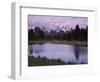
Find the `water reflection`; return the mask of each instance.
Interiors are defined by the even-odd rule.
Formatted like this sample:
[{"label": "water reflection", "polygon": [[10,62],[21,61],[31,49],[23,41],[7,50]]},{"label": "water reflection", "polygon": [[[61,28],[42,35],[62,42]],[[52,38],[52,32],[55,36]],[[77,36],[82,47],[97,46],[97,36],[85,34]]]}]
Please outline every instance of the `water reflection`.
[{"label": "water reflection", "polygon": [[68,63],[68,62],[81,63],[87,63],[87,47],[83,46],[78,46],[74,45],[76,46],[64,44],[56,44],[46,43],[44,44],[32,44],[28,46],[29,48],[28,47],[29,50],[28,51],[29,55],[36,57],[40,56],[41,57],[47,57],[49,59],[60,59],[65,62]]},{"label": "water reflection", "polygon": [[80,56],[79,52],[79,48],[76,44],[74,47],[75,52],[75,56],[78,61],[79,58],[79,54]]}]

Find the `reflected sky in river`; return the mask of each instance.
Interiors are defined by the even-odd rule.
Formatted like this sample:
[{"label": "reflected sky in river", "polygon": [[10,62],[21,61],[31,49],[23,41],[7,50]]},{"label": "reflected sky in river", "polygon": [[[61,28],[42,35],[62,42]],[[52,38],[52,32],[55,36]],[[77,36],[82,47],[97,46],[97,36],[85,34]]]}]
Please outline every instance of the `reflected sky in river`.
[{"label": "reflected sky in river", "polygon": [[47,57],[49,59],[60,59],[65,62],[67,63],[68,62],[83,63],[87,63],[88,62],[88,58],[87,51],[88,48],[84,46],[76,46],[64,44],[56,44],[47,43],[43,44],[33,44],[28,46],[28,50],[29,48],[28,52],[30,56],[39,57],[37,56],[43,57]]}]

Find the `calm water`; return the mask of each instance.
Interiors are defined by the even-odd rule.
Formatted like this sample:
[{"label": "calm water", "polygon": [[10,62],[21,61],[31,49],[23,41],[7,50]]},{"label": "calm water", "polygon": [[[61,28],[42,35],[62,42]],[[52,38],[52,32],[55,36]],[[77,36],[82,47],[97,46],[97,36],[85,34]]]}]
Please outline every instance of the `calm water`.
[{"label": "calm water", "polygon": [[64,44],[58,44],[47,43],[43,44],[33,44],[28,46],[29,48],[28,47],[29,51],[28,49],[29,52],[28,52],[30,56],[35,56],[35,57],[39,56],[44,57],[44,56],[48,58],[49,59],[60,59],[65,62],[67,63],[67,62],[82,63],[88,63],[88,52],[87,54],[88,49],[87,51],[88,48],[84,46],[76,46]]}]

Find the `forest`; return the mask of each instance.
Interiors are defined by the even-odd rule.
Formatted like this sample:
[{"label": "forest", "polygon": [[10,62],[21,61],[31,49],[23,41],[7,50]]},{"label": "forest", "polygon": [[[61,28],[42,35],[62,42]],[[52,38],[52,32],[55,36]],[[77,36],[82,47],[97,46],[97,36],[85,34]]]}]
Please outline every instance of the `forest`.
[{"label": "forest", "polygon": [[29,29],[28,32],[28,39],[29,43],[31,41],[45,41],[43,40],[48,41],[52,41],[56,40],[61,41],[83,41],[87,42],[88,36],[88,26],[87,26],[84,28],[79,28],[81,27],[77,24],[75,27],[75,29],[67,30],[65,33],[64,31],[60,29],[59,31],[55,30],[52,30],[52,29],[48,32],[47,30],[41,29],[39,29],[41,28],[37,26],[36,25],[34,29]]}]

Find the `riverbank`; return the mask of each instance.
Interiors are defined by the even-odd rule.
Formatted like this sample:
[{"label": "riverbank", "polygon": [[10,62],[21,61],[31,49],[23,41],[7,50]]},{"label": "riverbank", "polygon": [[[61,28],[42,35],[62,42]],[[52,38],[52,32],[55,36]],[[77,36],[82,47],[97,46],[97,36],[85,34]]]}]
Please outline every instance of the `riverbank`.
[{"label": "riverbank", "polygon": [[79,46],[88,46],[88,45],[87,41],[73,41],[61,40],[38,40],[36,41],[28,41],[28,44],[40,44],[49,43],[62,44],[67,44]]},{"label": "riverbank", "polygon": [[28,66],[41,66],[54,65],[64,65],[67,64],[59,59],[49,59],[45,57],[39,57],[41,56],[38,57],[28,56]]},{"label": "riverbank", "polygon": [[73,61],[71,61],[67,62],[67,63],[59,59],[49,59],[45,57],[39,57],[41,56],[36,57],[32,56],[28,56],[28,65],[29,67],[36,66],[44,66],[57,65],[77,65],[82,64],[86,64],[88,63],[80,62],[82,63],[77,63]]}]

